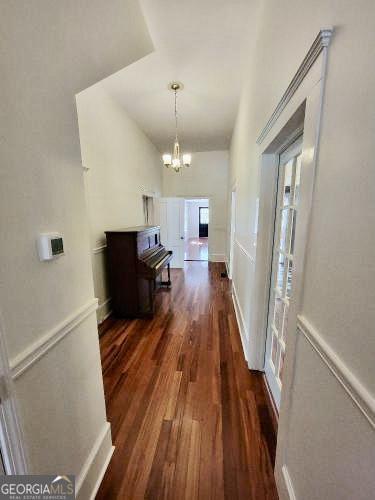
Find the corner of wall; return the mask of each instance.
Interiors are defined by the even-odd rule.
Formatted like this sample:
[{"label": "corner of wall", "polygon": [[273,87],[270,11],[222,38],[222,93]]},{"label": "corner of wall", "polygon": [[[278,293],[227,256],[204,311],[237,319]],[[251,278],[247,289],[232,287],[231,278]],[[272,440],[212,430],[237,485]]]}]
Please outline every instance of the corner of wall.
[{"label": "corner of wall", "polygon": [[77,479],[76,486],[76,496],[77,500],[94,500],[115,448],[112,444],[111,431],[109,422],[106,422],[103,427],[102,431],[95,442],[85,463]]}]

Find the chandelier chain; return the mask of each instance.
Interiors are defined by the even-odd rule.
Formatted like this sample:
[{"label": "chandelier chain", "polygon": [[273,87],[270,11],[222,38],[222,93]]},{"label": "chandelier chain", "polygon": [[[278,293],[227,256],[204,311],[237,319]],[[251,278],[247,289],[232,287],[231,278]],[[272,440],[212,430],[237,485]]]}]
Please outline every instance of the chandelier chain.
[{"label": "chandelier chain", "polygon": [[178,122],[177,105],[177,89],[174,90],[175,96],[175,134],[176,142],[178,139]]}]

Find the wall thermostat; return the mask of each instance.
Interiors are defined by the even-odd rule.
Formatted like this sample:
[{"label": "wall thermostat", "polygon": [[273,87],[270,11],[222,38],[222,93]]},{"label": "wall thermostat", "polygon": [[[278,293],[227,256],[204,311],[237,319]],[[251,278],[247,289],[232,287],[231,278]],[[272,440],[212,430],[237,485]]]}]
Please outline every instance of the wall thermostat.
[{"label": "wall thermostat", "polygon": [[38,236],[37,245],[38,249],[38,253],[40,261],[52,260],[64,254],[63,239],[61,234],[57,233],[43,233]]}]

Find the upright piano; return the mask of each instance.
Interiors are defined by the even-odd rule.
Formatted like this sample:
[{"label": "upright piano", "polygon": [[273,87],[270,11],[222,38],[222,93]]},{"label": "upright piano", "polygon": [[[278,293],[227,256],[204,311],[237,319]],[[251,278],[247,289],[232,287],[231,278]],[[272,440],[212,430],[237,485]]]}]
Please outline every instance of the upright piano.
[{"label": "upright piano", "polygon": [[[106,231],[109,280],[110,291],[114,315],[118,317],[135,317],[152,316],[154,312],[155,294],[159,286],[171,287],[170,272],[170,262],[172,258],[172,251],[167,251],[160,241],[160,228],[156,226],[137,226],[116,230]],[[162,282],[162,272],[166,267],[169,278]]]}]

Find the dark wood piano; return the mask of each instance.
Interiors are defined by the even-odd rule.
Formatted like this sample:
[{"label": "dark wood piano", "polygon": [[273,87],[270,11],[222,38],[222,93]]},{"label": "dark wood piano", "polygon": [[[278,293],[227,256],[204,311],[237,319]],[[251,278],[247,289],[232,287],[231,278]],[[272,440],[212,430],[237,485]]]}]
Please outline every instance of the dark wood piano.
[{"label": "dark wood piano", "polygon": [[[156,226],[138,226],[106,232],[109,279],[110,290],[114,315],[118,317],[135,317],[152,316],[154,312],[154,297],[157,290],[160,286],[171,286],[170,273],[170,262],[172,258],[172,252],[166,250],[160,242],[160,228]],[[168,277],[167,281],[162,281],[162,271],[167,267]]]}]

